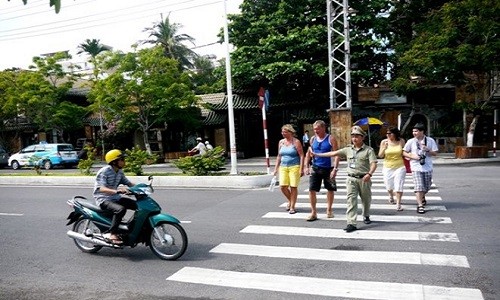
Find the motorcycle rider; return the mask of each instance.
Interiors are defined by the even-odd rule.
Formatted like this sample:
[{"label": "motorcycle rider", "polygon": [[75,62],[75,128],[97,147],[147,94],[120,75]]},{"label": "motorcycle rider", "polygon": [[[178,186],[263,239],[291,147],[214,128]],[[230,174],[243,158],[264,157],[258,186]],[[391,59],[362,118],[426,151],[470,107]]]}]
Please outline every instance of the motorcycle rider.
[{"label": "motorcycle rider", "polygon": [[136,210],[137,206],[136,202],[132,199],[121,196],[129,190],[126,186],[130,187],[134,185],[125,175],[122,169],[125,165],[125,154],[121,151],[117,149],[113,149],[106,153],[105,160],[108,165],[100,169],[97,173],[93,193],[96,203],[101,209],[113,212],[113,216],[110,228],[107,233],[103,235],[105,238],[109,239],[112,243],[121,244],[122,242],[121,238],[117,235],[118,227],[125,214],[127,209]]}]

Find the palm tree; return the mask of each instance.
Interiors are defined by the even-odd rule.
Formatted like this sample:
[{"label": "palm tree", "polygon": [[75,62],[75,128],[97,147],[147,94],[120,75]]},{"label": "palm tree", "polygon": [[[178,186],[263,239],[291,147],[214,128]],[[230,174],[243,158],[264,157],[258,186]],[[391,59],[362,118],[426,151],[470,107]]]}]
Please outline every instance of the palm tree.
[{"label": "palm tree", "polygon": [[105,45],[101,44],[99,39],[86,39],[84,43],[79,44],[77,54],[87,53],[90,57],[89,61],[92,62],[94,79],[97,80],[98,74],[98,70],[96,66],[96,56],[102,52],[112,50],[112,47]]},{"label": "palm tree", "polygon": [[182,25],[175,23],[171,23],[168,16],[160,22],[154,24],[153,27],[149,27],[144,29],[145,32],[149,32],[149,39],[141,42],[144,44],[150,44],[161,45],[164,50],[164,55],[178,61],[182,69],[188,69],[193,67],[193,59],[198,56],[197,54],[186,46],[183,42],[191,42],[194,46],[194,38],[186,34],[177,34]]},{"label": "palm tree", "polygon": [[[99,39],[86,39],[84,43],[82,43],[78,46],[78,50],[77,54],[87,53],[90,57],[89,61],[90,61],[92,65],[93,79],[94,86],[99,79],[99,69],[97,66],[97,55],[105,51],[108,51],[112,50],[112,47],[101,44]],[[101,103],[99,101],[98,105],[99,109],[100,125],[100,132],[103,133],[104,131],[103,116],[103,112]],[[102,141],[102,153],[104,156],[105,150],[104,141]]]}]

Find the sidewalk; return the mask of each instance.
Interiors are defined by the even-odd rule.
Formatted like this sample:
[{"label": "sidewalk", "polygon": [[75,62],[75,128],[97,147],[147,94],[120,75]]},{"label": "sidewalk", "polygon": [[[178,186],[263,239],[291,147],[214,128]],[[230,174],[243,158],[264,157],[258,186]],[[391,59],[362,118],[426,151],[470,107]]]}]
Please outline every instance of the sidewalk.
[{"label": "sidewalk", "polygon": [[[490,157],[486,158],[459,159],[455,158],[455,153],[440,153],[437,157],[433,157],[433,165],[456,165],[465,164],[496,163],[500,163],[500,154],[495,157],[493,157],[490,153]],[[237,166],[266,166],[266,157],[257,157],[255,158],[241,159],[237,159]],[[270,157],[270,165],[273,169],[275,165],[275,157]],[[382,165],[383,159],[379,159],[378,163]],[[231,164],[230,160],[228,160],[227,166],[230,166]],[[340,164],[345,164],[345,160],[341,160]]]},{"label": "sidewalk", "polygon": [[[265,174],[267,175],[253,175],[249,176],[239,175],[215,176],[155,176],[154,183],[155,187],[178,188],[220,189],[246,189],[267,188],[273,175]],[[94,176],[0,176],[0,185],[26,185],[49,186],[57,185],[66,186],[81,186],[92,187],[94,183]],[[500,163],[500,157],[479,158],[469,159],[456,159],[454,154],[450,153],[439,154],[433,161],[435,165],[452,165],[485,164]],[[266,157],[255,157],[257,158],[239,159],[236,160],[236,166],[240,173],[244,167],[251,168],[257,168],[261,173],[266,171],[267,165]],[[147,182],[147,176],[128,176],[132,182]],[[171,163],[149,165],[148,168],[167,167],[171,167]],[[275,157],[270,158],[269,167],[271,173],[274,169],[275,163]],[[231,170],[231,161],[228,159],[226,163],[226,170]],[[341,161],[340,166],[345,167],[346,161]],[[381,165],[384,160],[379,160],[378,164]],[[105,164],[96,164],[95,168]]]}]

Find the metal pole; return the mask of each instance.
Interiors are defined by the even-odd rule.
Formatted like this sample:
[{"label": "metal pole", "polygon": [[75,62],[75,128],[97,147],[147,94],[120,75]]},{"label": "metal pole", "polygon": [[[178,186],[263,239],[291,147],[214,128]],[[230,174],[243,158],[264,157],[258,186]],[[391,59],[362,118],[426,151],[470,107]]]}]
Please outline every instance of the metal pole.
[{"label": "metal pole", "polygon": [[345,40],[344,44],[344,48],[345,56],[344,55],[345,63],[345,82],[346,86],[345,91],[346,95],[346,108],[350,109],[352,108],[351,81],[351,75],[350,52],[350,35],[349,30],[350,32],[349,25],[349,7],[348,0],[343,0],[343,14],[344,34]]},{"label": "metal pole", "polygon": [[267,171],[267,174],[270,174],[270,169],[269,148],[268,140],[267,127],[267,122],[266,109],[265,92],[264,88],[261,87],[258,94],[259,100],[259,104],[262,105],[261,109],[262,113],[263,127],[264,140],[265,152]]},{"label": "metal pole", "polygon": [[337,107],[337,103],[335,101],[336,97],[335,95],[335,91],[333,86],[334,84],[333,61],[331,58],[333,49],[332,48],[332,32],[331,28],[332,16],[332,12],[330,0],[327,0],[327,8],[328,36],[327,34],[328,40],[328,51],[329,61],[328,59],[329,65],[329,100],[330,106],[329,104],[330,109],[333,109]]},{"label": "metal pole", "polygon": [[237,175],[237,153],[235,137],[234,115],[233,108],[232,85],[231,67],[230,60],[229,42],[228,31],[227,6],[227,0],[224,0],[224,41],[226,45],[226,78],[228,105],[228,118],[229,128],[230,150],[231,164],[231,168],[230,175]]},{"label": "metal pole", "polygon": [[495,109],[494,112],[494,131],[493,148],[493,157],[497,158],[496,153],[496,144],[497,136],[498,118],[498,109]]}]

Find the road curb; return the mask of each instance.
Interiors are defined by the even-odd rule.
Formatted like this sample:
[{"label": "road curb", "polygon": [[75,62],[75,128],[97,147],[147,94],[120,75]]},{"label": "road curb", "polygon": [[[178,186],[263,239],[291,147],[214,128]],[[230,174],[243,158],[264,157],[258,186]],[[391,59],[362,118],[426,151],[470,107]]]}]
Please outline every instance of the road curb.
[{"label": "road curb", "polygon": [[[176,188],[193,188],[218,189],[222,188],[227,189],[251,189],[267,187],[271,181],[272,175],[264,175],[246,176],[234,175],[232,176],[155,176],[153,186],[157,187]],[[12,186],[19,185],[32,185],[49,186],[53,185],[76,186],[94,186],[95,176],[42,176],[0,176],[0,185],[8,185]],[[127,176],[133,183],[148,182],[148,176]]]}]

